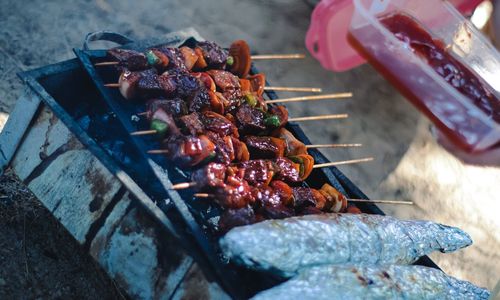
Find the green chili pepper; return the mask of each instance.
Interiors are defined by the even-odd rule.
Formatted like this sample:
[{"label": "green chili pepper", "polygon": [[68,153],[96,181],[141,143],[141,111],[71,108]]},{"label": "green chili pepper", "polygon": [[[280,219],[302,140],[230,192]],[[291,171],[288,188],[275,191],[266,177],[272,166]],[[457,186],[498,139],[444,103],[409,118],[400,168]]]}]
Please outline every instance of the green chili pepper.
[{"label": "green chili pepper", "polygon": [[150,128],[157,131],[157,133],[160,137],[164,137],[167,133],[168,129],[168,124],[160,120],[156,119],[152,120]]},{"label": "green chili pepper", "polygon": [[148,50],[150,51],[147,51],[145,55],[146,55],[147,60],[148,64],[152,66],[156,65],[159,61],[159,59],[154,53],[152,50]]},{"label": "green chili pepper", "polygon": [[267,126],[275,127],[279,127],[280,125],[280,121],[279,117],[275,115],[272,115],[264,119],[264,124]]},{"label": "green chili pepper", "polygon": [[250,94],[246,94],[245,97],[246,102],[251,106],[254,107],[257,105],[257,100],[254,95]]},{"label": "green chili pepper", "polygon": [[228,66],[232,66],[234,63],[234,58],[232,56],[228,56],[228,59],[227,57],[226,63]]}]

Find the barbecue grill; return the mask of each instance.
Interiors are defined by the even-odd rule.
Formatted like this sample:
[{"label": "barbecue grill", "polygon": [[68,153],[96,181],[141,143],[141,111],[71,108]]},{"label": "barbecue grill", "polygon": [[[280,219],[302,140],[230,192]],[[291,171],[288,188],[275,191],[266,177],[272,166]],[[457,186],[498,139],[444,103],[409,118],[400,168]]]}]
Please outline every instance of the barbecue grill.
[{"label": "barbecue grill", "polygon": [[[146,109],[142,104],[121,101],[118,91],[105,88],[103,82],[116,82],[116,74],[110,69],[95,70],[93,64],[106,58],[106,50],[89,50],[90,41],[101,40],[117,42],[127,49],[142,50],[159,44],[172,46],[189,45],[203,39],[196,31],[189,29],[167,35],[160,39],[152,39],[136,42],[115,33],[103,32],[91,34],[85,40],[84,49],[74,50],[78,58],[19,74],[27,86],[27,91],[17,104],[0,136],[1,163],[3,168],[11,162],[16,173],[83,246],[128,293],[141,298],[156,297],[180,297],[188,287],[191,276],[199,266],[212,285],[211,296],[216,298],[223,293],[219,286],[233,298],[246,298],[283,280],[268,273],[247,270],[230,263],[220,254],[216,226],[220,210],[209,201],[194,199],[192,190],[177,191],[169,189],[173,184],[187,181],[190,175],[176,167],[161,156],[147,156],[146,151],[159,145],[154,138],[135,137],[128,134],[144,125],[141,120],[132,116]],[[315,169],[304,185],[317,188],[327,182],[350,198],[368,199],[351,181],[336,168],[332,168]],[[143,268],[147,272],[159,272],[164,277],[138,278],[122,260],[113,260],[111,253],[124,253],[133,248],[139,264],[135,268]],[[142,236],[143,247],[132,247],[113,240],[117,229],[135,231]],[[298,139],[307,144],[308,140],[298,125],[292,123],[286,126]],[[358,204],[364,213],[383,214],[374,204]],[[70,186],[83,180],[77,176],[86,176],[81,184],[90,186],[89,195],[84,194],[80,203],[81,187]],[[328,161],[317,149],[309,149],[309,153],[320,163]],[[423,257],[416,263],[438,268],[428,257]],[[267,91],[267,98],[276,99],[275,92]],[[156,257],[150,257],[148,248],[153,248]],[[178,243],[189,256],[174,245]],[[258,73],[253,65],[251,72]],[[193,267],[191,257],[197,262]],[[152,258],[156,263],[148,262]]]}]

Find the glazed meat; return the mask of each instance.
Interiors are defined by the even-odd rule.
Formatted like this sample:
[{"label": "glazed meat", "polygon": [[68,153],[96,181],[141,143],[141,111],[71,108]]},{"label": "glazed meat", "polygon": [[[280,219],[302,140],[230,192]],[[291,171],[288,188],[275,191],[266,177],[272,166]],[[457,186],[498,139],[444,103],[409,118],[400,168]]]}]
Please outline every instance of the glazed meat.
[{"label": "glazed meat", "polygon": [[184,58],[182,51],[178,48],[174,48],[163,46],[159,48],[158,49],[158,50],[168,57],[169,62],[168,67],[168,69],[179,69],[183,71],[188,71],[188,68],[185,63]]},{"label": "glazed meat", "polygon": [[238,128],[242,134],[247,134],[256,133],[264,131],[267,128],[264,124],[264,113],[259,110],[254,108],[247,104],[242,104],[238,109],[235,116],[237,124],[238,124]]},{"label": "glazed meat", "polygon": [[231,163],[235,157],[234,150],[231,137],[227,136],[222,137],[215,133],[211,131],[206,131],[205,134],[215,146],[215,156],[214,158],[216,162],[227,164]]},{"label": "glazed meat", "polygon": [[272,162],[268,160],[250,160],[239,164],[239,167],[245,170],[244,179],[249,182],[252,186],[261,183],[266,185],[272,180],[275,173],[274,167]]},{"label": "glazed meat", "polygon": [[191,135],[196,135],[203,134],[204,132],[204,126],[200,119],[199,114],[195,112],[192,113],[187,115],[185,115],[179,118],[179,121],[184,131],[189,133]]},{"label": "glazed meat", "polygon": [[216,133],[221,136],[231,136],[239,137],[237,129],[233,123],[223,116],[211,111],[207,111],[200,114],[201,121],[204,125],[205,129]]},{"label": "glazed meat", "polygon": [[153,113],[160,108],[164,110],[165,112],[170,114],[175,117],[183,116],[187,114],[187,108],[186,104],[182,99],[178,98],[174,98],[172,99],[155,99],[148,101],[147,106],[148,116]]},{"label": "glazed meat", "polygon": [[119,62],[118,69],[122,70],[138,71],[148,69],[149,67],[146,57],[143,53],[131,50],[117,49],[111,49],[106,53],[114,60]]},{"label": "glazed meat", "polygon": [[224,211],[219,220],[219,231],[223,233],[228,231],[233,228],[239,226],[248,225],[257,222],[257,218],[253,209],[249,205],[239,209],[228,209]]},{"label": "glazed meat", "polygon": [[191,176],[192,182],[197,182],[198,186],[205,187],[221,187],[225,184],[226,172],[227,168],[226,165],[218,163],[209,163],[204,168],[200,168],[193,172]]},{"label": "glazed meat", "polygon": [[297,165],[287,158],[281,157],[274,160],[274,164],[276,168],[276,179],[284,181],[293,183],[294,182],[301,182],[302,180],[300,176],[299,171],[297,168]]},{"label": "glazed meat", "polygon": [[263,136],[247,136],[245,139],[245,143],[249,149],[250,153],[252,159],[265,158],[271,159],[273,158],[284,157],[285,145],[285,141],[278,138]]},{"label": "glazed meat", "polygon": [[228,56],[228,52],[214,42],[208,41],[202,41],[197,44],[197,48],[201,49],[202,54],[205,61],[208,67],[212,69],[221,69],[225,66]]}]

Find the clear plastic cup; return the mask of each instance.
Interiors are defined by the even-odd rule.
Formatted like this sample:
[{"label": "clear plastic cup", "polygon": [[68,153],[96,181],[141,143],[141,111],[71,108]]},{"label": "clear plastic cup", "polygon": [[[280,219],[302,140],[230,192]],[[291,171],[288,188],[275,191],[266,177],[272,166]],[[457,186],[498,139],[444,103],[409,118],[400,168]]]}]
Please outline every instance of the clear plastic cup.
[{"label": "clear plastic cup", "polygon": [[432,34],[433,38],[442,40],[455,57],[478,76],[494,95],[500,99],[500,55],[487,39],[448,2],[439,0],[416,1],[412,0],[353,0],[355,8],[349,31],[349,41],[371,64],[435,124],[440,131],[451,141],[460,148],[468,152],[483,151],[500,142],[500,125],[465,96],[455,89],[432,69],[424,60],[419,57],[392,33],[382,25],[378,18],[381,16],[399,12],[409,15],[415,19]]}]

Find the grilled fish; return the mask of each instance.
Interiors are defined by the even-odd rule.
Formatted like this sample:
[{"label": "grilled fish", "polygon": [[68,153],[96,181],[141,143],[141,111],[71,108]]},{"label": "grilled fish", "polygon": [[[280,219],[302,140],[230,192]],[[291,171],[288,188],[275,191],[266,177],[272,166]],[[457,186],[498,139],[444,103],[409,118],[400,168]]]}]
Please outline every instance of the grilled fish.
[{"label": "grilled fish", "polygon": [[378,265],[364,266],[342,265],[332,265],[328,266],[322,266],[301,270],[299,274],[288,281],[254,296],[254,300],[298,299],[303,300],[311,299],[318,300],[326,299],[330,300],[337,299],[488,299],[490,292],[485,289],[476,286],[469,282],[456,279],[437,269],[420,266],[406,266],[396,265],[386,266]]},{"label": "grilled fish", "polygon": [[360,214],[326,214],[296,217],[279,220],[268,220],[255,224],[235,228],[228,232],[220,241],[221,247],[227,257],[238,263],[251,268],[274,271],[279,274],[286,277],[293,276],[295,272],[303,268],[327,264],[364,263],[371,264],[409,264],[415,261],[420,257],[436,250],[443,252],[450,252],[471,245],[472,241],[469,235],[457,228],[426,221],[403,221],[387,216]]}]

